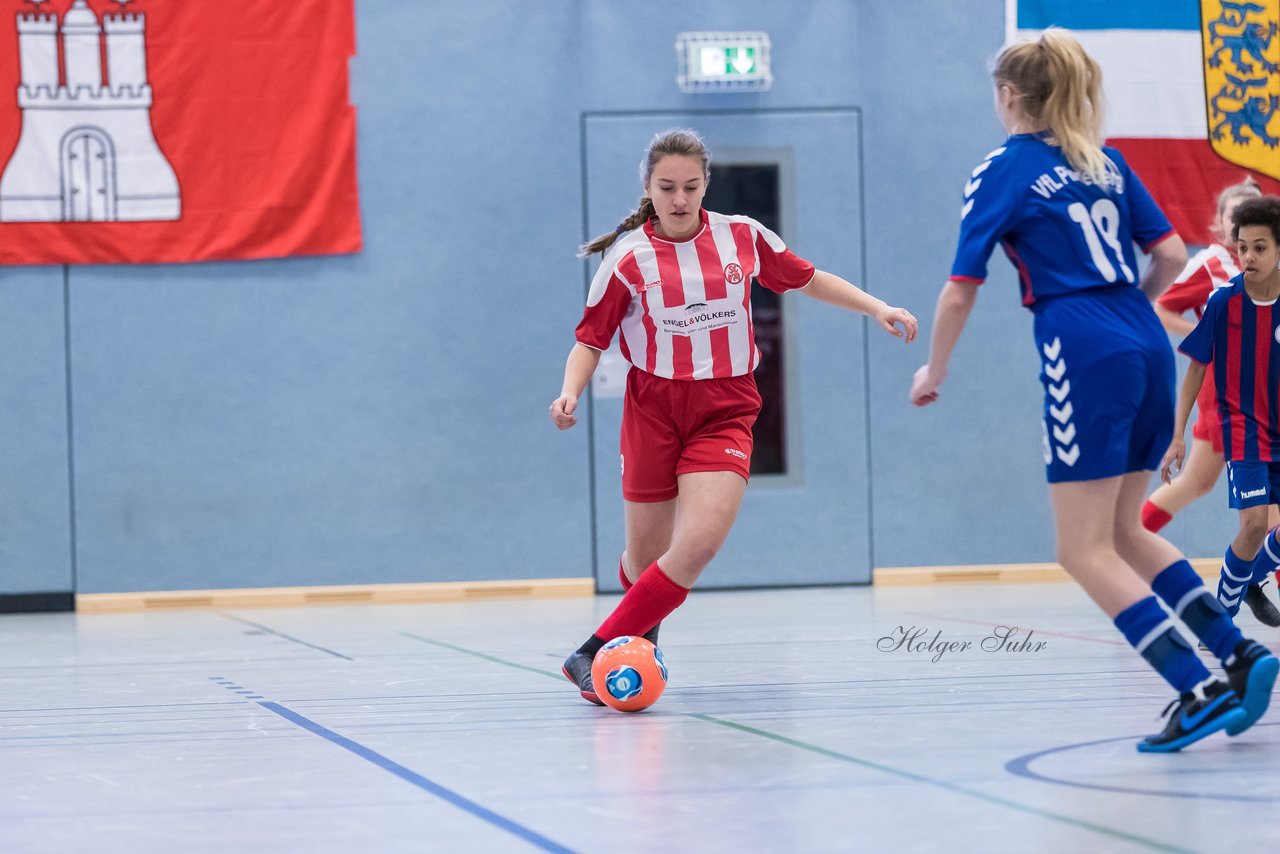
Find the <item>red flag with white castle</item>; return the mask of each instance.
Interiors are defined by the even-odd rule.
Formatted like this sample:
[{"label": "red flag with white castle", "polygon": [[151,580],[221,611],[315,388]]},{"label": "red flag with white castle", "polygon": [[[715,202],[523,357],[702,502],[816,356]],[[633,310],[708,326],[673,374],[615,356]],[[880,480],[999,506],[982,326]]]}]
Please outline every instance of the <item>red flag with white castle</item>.
[{"label": "red flag with white castle", "polygon": [[355,52],[353,0],[242,0],[238,4],[184,0],[0,0],[0,264],[103,263],[153,263],[265,258],[357,252],[361,247],[355,155],[356,114],[348,98],[348,62]]}]

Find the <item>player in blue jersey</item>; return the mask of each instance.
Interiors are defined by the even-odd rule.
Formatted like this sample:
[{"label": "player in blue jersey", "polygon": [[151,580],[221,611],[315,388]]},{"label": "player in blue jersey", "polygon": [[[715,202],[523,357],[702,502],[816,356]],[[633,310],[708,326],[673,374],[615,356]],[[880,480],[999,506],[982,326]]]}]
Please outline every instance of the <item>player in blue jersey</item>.
[{"label": "player in blue jersey", "polygon": [[[973,170],[965,187],[959,243],[950,277],[938,297],[929,362],[915,373],[911,401],[922,406],[937,401],[951,355],[986,275],[988,258],[998,242],[1018,270],[1023,302],[1032,312],[1044,388],[1044,452],[1057,535],[1057,559],[1140,653],[1179,693],[1165,729],[1140,741],[1140,752],[1172,752],[1219,730],[1239,734],[1265,712],[1278,661],[1263,647],[1244,638],[1177,548],[1141,527],[1140,514],[1152,470],[1158,468],[1174,427],[1174,356],[1149,300],[1168,287],[1186,263],[1186,247],[1118,151],[1100,146],[1101,70],[1068,32],[1050,28],[1038,39],[1009,46],[999,55],[993,72],[997,112],[1010,136]],[[1212,676],[1157,601],[1162,600],[1224,664],[1231,684]],[[1151,255],[1151,263],[1140,277],[1133,243]]]},{"label": "player in blue jersey", "polygon": [[1280,336],[1280,310],[1276,305],[1280,289],[1280,198],[1272,196],[1244,200],[1235,210],[1232,227],[1242,272],[1212,294],[1198,323],[1178,348],[1191,358],[1179,400],[1173,439],[1162,463],[1162,476],[1167,483],[1186,458],[1184,434],[1191,404],[1205,380],[1208,365],[1212,363],[1223,439],[1223,455],[1228,469],[1231,507],[1239,511],[1239,531],[1224,555],[1217,597],[1233,615],[1239,608],[1243,590],[1265,578],[1280,560],[1280,546],[1275,529],[1268,534],[1268,507],[1280,502]]}]

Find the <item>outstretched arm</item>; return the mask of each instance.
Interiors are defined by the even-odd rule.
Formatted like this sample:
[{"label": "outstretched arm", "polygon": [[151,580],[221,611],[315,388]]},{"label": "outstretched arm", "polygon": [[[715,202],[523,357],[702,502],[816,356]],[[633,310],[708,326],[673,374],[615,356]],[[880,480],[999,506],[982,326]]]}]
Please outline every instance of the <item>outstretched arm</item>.
[{"label": "outstretched arm", "polygon": [[597,367],[601,357],[601,351],[586,346],[576,342],[567,359],[560,396],[552,402],[549,408],[550,416],[559,430],[569,429],[577,423],[575,415],[579,398]]},{"label": "outstretched arm", "polygon": [[910,343],[916,336],[918,324],[916,318],[904,309],[891,306],[838,276],[821,270],[816,270],[813,279],[802,292],[814,299],[871,317],[885,330],[896,337],[904,338],[904,343]]},{"label": "outstretched arm", "polygon": [[929,361],[915,372],[910,393],[911,402],[920,407],[934,402],[939,398],[938,389],[947,376],[949,361],[955,346],[976,300],[977,285],[949,279],[939,294],[931,337]]}]

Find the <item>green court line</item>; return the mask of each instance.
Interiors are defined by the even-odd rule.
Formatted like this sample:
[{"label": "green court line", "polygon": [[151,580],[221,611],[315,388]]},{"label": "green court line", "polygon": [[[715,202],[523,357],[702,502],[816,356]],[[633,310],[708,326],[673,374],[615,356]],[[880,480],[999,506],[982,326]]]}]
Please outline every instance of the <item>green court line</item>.
[{"label": "green court line", "polygon": [[[1141,836],[1050,811],[1026,805],[977,790],[856,757],[765,730],[704,714],[690,712],[686,716],[748,734],[767,739],[834,760],[859,766],[915,782],[929,785],[1081,829],[1095,832],[1114,838],[1146,846],[1153,850],[1181,854],[1198,854],[1194,850],[1171,845]],[[560,673],[524,665],[477,651],[402,631],[402,636],[509,667],[524,670],[564,681],[565,677]]]},{"label": "green court line", "polygon": [[550,671],[524,665],[479,652],[432,639],[427,638],[408,632],[401,631],[401,635],[429,644],[439,646],[453,651],[487,660],[495,663],[547,676],[562,681],[566,681],[563,673]]},{"label": "green court line", "polygon": [[1155,850],[1185,854],[1196,854],[1192,850],[1166,844],[1137,835],[1030,806],[972,789],[855,757],[765,730],[699,713],[688,713],[695,718],[768,739],[829,758],[856,765],[916,782],[932,785],[955,793],[973,797],[1003,806],[1116,838],[1148,846]]}]

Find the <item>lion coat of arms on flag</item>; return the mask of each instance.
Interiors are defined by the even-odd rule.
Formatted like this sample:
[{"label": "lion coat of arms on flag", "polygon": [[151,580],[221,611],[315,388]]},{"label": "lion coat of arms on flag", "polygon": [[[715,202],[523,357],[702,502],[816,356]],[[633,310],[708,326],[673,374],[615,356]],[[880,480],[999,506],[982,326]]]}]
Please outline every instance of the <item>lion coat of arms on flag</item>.
[{"label": "lion coat of arms on flag", "polygon": [[1262,0],[1258,2],[1233,2],[1229,0],[1201,0],[1201,30],[1206,109],[1210,144],[1217,154],[1232,163],[1280,180],[1280,37],[1280,0]]}]

